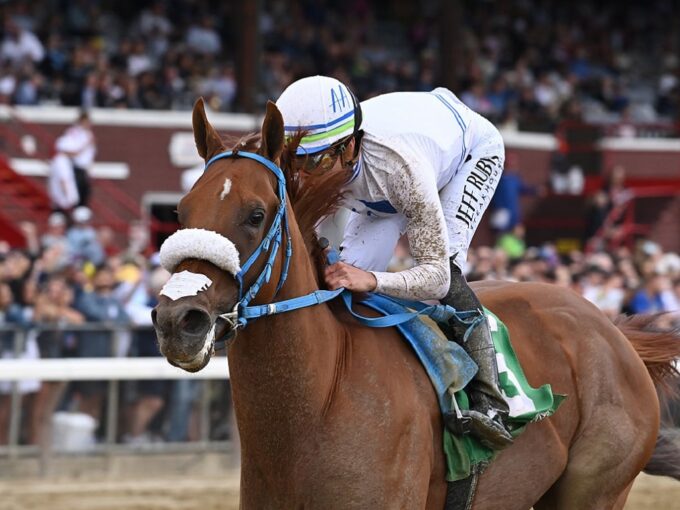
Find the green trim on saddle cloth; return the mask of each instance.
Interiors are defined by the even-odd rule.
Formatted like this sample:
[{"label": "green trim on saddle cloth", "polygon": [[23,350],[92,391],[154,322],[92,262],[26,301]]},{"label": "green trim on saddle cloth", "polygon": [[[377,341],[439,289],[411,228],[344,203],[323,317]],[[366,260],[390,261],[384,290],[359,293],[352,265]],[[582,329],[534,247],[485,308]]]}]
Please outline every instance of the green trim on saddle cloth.
[{"label": "green trim on saddle cloth", "polygon": [[[523,432],[527,424],[541,420],[553,414],[567,396],[553,394],[549,383],[537,388],[530,387],[510,342],[507,328],[493,313],[485,309],[497,354],[500,385],[510,409],[507,425],[513,436],[517,437]],[[446,477],[447,481],[454,481],[466,478],[476,469],[491,461],[497,452],[486,448],[471,436],[455,436],[445,426],[443,438],[443,446],[446,457],[447,470]],[[468,395],[462,390],[456,393],[457,401],[461,409],[469,409]]]}]

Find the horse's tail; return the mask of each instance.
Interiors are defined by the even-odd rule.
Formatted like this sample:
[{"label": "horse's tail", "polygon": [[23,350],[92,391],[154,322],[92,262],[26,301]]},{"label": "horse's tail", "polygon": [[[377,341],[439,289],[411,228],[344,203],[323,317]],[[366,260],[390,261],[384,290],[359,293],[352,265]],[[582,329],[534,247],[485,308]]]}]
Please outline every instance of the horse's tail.
[{"label": "horse's tail", "polygon": [[[678,383],[680,376],[676,362],[680,357],[680,329],[666,330],[658,329],[655,324],[661,314],[651,315],[620,316],[613,322],[629,340],[644,363],[657,389],[661,394],[663,400],[671,400],[678,397]],[[674,424],[666,424],[668,427],[662,427],[659,433],[653,454],[643,471],[651,475],[668,476],[680,480],[680,429],[674,428]]]},{"label": "horse's tail", "polygon": [[657,389],[669,397],[674,396],[678,390],[677,384],[680,377],[676,363],[680,358],[680,329],[661,329],[655,326],[661,314],[649,314],[628,316],[622,315],[613,320],[615,324],[628,339],[644,363]]},{"label": "horse's tail", "polygon": [[661,476],[668,476],[680,481],[680,429],[676,428],[662,428],[659,433],[654,451],[652,456],[643,470],[646,474]]}]

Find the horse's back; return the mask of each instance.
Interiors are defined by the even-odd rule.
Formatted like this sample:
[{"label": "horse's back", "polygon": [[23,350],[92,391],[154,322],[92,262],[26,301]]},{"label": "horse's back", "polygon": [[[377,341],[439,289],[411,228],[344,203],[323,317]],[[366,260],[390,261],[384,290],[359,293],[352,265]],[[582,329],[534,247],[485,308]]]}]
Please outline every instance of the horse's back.
[{"label": "horse's back", "polygon": [[[653,391],[653,385],[644,364],[627,338],[597,307],[572,290],[550,284],[540,283],[492,282],[473,282],[473,287],[486,307],[495,313],[508,327],[512,342],[532,384],[544,384],[547,378],[559,393],[561,388],[568,391],[572,385],[593,395],[601,391],[609,393],[613,382],[620,390],[629,387],[633,390],[646,389]],[[571,372],[575,372],[577,376],[575,381]]]}]

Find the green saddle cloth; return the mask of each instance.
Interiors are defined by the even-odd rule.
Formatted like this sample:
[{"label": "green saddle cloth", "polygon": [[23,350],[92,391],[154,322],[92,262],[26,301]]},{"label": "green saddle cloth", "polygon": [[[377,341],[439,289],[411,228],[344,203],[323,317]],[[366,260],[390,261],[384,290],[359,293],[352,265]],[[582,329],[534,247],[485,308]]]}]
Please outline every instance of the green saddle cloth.
[{"label": "green saddle cloth", "polygon": [[[501,389],[510,410],[507,426],[514,437],[519,436],[529,423],[541,420],[553,414],[566,397],[553,393],[548,383],[536,389],[530,386],[510,342],[509,335],[506,326],[491,312],[485,309],[497,355],[499,377]],[[478,469],[490,462],[498,452],[485,447],[472,436],[456,436],[445,427],[443,440],[447,466],[446,481],[454,481],[466,478]],[[466,392],[462,390],[456,393],[457,401],[461,409],[469,409],[469,402]]]}]

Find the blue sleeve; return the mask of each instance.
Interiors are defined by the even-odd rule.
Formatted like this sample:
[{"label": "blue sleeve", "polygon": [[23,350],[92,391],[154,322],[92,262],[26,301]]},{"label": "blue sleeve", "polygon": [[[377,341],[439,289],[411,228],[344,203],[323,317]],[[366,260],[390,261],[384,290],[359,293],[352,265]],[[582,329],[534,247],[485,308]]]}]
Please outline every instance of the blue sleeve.
[{"label": "blue sleeve", "polygon": [[649,302],[646,295],[642,292],[637,292],[633,297],[630,302],[630,308],[633,313],[644,313],[648,311],[650,307]]},{"label": "blue sleeve", "polygon": [[87,320],[93,322],[103,320],[105,317],[105,310],[102,309],[93,297],[91,293],[82,293],[75,304],[75,308],[83,314]]}]

